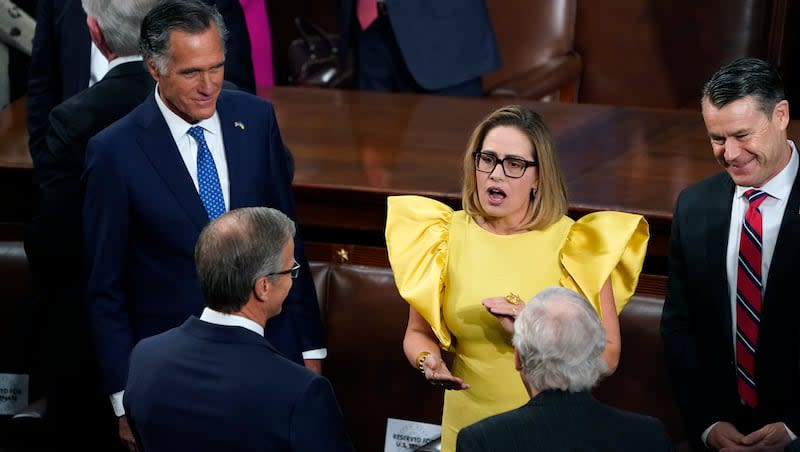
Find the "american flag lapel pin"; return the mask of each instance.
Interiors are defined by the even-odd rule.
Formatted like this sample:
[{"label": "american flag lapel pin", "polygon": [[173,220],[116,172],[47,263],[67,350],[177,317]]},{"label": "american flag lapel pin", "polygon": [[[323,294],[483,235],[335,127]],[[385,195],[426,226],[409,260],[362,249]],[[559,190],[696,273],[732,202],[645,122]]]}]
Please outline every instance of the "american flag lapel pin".
[{"label": "american flag lapel pin", "polygon": [[244,124],[242,122],[236,121],[235,123],[234,121],[234,126],[242,130],[246,129],[245,128]]}]

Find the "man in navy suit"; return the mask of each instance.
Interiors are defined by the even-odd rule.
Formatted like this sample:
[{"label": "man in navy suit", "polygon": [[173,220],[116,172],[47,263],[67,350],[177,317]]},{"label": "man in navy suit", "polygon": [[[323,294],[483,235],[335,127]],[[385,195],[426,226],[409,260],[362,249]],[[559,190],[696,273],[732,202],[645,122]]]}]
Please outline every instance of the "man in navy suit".
[{"label": "man in navy suit", "polygon": [[602,404],[591,396],[590,390],[604,373],[607,367],[601,356],[606,344],[605,334],[595,312],[587,301],[574,291],[560,287],[551,287],[537,294],[523,310],[515,322],[513,340],[516,366],[532,399],[527,404],[514,410],[487,418],[461,430],[457,439],[457,452],[520,451],[672,451],[673,446],[663,424],[655,418],[623,411]]},{"label": "man in navy suit", "polygon": [[770,63],[757,59],[744,57],[720,68],[703,87],[702,112],[714,156],[725,171],[684,189],[679,196],[674,209],[670,242],[668,287],[661,322],[666,358],[676,395],[693,449],[783,450],[800,432],[800,305],[797,301],[798,259],[800,248],[800,185],[797,146],[786,137],[790,114],[780,74]]},{"label": "man in navy suit", "polygon": [[348,49],[353,41],[355,49],[356,82],[359,89],[392,92],[421,92],[447,95],[478,96],[482,94],[481,76],[500,67],[500,57],[485,0],[339,0],[339,21],[341,33],[341,49]]},{"label": "man in navy suit", "polygon": [[[272,206],[295,218],[294,204],[282,140],[271,104],[245,92],[221,90],[224,73],[224,24],[217,10],[197,0],[162,1],[143,20],[139,48],[147,68],[157,83],[155,92],[136,109],[95,136],[88,144],[83,212],[84,242],[88,276],[87,291],[88,312],[103,385],[120,419],[120,435],[132,441],[121,402],[128,369],[130,350],[140,340],[181,324],[188,316],[201,313],[203,303],[192,254],[200,230],[212,219],[226,210],[251,206]],[[319,371],[326,353],[316,293],[300,239],[295,237],[295,256],[301,265],[300,274],[285,303],[283,313],[273,318],[266,336],[285,357]]]},{"label": "man in navy suit", "polygon": [[211,222],[201,233],[195,249],[195,261],[206,307],[199,318],[192,316],[180,326],[139,342],[132,351],[124,402],[137,443],[144,451],[353,451],[342,416],[329,381],[287,359],[263,336],[270,328],[301,268],[295,259],[293,236],[295,224],[279,210],[263,207],[234,209]]}]

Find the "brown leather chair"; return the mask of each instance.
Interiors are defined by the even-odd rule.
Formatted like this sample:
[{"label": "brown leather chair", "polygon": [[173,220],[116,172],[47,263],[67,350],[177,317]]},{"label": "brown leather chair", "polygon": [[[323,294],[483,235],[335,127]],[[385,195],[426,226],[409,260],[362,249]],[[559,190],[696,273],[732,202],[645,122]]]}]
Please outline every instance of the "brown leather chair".
[{"label": "brown leather chair", "polygon": [[576,0],[486,0],[502,59],[502,65],[498,70],[483,76],[484,93],[491,96],[507,96],[538,100],[576,102],[579,78],[582,68],[581,58],[574,50]]},{"label": "brown leather chair", "polygon": [[792,29],[787,23],[787,2],[780,0],[708,0],[701,2],[693,0],[606,0],[602,1],[584,0],[578,2],[576,21],[575,48],[582,56],[585,68],[580,83],[579,102],[647,107],[699,109],[701,86],[720,66],[739,57],[759,57],[780,65],[784,51],[784,44]]},{"label": "brown leather chair", "polygon": [[28,374],[29,356],[33,349],[33,344],[28,341],[35,338],[29,334],[30,322],[32,290],[32,284],[26,257],[21,240],[8,234],[9,230],[4,224],[0,223],[0,274],[2,278],[0,297],[0,356],[0,373]]}]

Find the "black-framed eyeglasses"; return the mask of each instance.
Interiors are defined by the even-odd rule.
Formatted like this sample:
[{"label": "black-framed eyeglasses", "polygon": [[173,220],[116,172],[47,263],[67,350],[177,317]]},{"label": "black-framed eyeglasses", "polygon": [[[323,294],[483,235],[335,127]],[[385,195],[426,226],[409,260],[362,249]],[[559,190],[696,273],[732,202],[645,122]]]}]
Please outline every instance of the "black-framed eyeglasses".
[{"label": "black-framed eyeglasses", "polygon": [[265,276],[272,276],[277,275],[290,274],[290,275],[292,279],[296,279],[298,277],[300,268],[300,264],[296,262],[296,259],[293,266],[289,269],[277,272],[271,273],[266,274]]},{"label": "black-framed eyeglasses", "polygon": [[537,161],[530,161],[514,157],[507,157],[503,159],[498,158],[495,154],[476,150],[473,154],[475,162],[476,171],[487,173],[492,173],[498,164],[500,164],[505,175],[510,178],[521,178],[528,167],[535,167],[539,165]]}]

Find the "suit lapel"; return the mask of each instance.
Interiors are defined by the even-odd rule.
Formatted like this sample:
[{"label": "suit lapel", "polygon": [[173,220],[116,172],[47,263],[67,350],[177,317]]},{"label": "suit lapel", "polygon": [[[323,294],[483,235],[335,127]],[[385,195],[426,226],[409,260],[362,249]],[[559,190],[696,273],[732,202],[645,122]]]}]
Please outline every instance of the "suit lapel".
[{"label": "suit lapel", "polygon": [[192,221],[201,229],[208,223],[208,217],[197,190],[173,140],[167,125],[156,104],[154,97],[149,95],[144,109],[139,116],[138,123],[143,129],[138,139],[142,150],[153,165],[154,169],[160,176]]},{"label": "suit lapel", "polygon": [[707,214],[695,221],[704,221],[708,223],[705,228],[709,233],[706,239],[707,254],[708,259],[706,263],[709,267],[709,284],[713,284],[711,300],[716,300],[715,308],[718,312],[718,317],[723,320],[723,330],[732,343],[731,295],[728,283],[727,268],[727,252],[731,212],[734,189],[734,185],[728,174],[723,174],[718,183],[712,185],[712,192],[708,199]]},{"label": "suit lapel", "polygon": [[242,150],[248,147],[248,134],[254,130],[255,124],[248,124],[245,116],[237,115],[235,109],[231,104],[230,98],[223,90],[218,101],[217,110],[220,120],[228,170],[229,192],[229,210],[243,206],[246,188],[242,182],[248,179],[242,176],[249,171],[247,159],[242,158]]},{"label": "suit lapel", "polygon": [[793,185],[786,205],[771,262],[764,297],[764,305],[762,309],[767,310],[771,304],[780,303],[780,298],[788,293],[793,293],[796,287],[795,272],[784,270],[794,268],[797,264],[796,259],[800,254],[800,195],[800,178],[795,174]]}]

